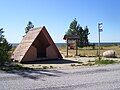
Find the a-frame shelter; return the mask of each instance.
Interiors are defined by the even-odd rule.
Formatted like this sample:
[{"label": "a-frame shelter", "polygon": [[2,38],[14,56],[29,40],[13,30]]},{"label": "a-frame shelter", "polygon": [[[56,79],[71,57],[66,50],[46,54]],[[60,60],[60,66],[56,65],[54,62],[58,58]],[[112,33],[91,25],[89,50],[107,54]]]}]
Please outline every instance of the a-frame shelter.
[{"label": "a-frame shelter", "polygon": [[52,39],[48,32],[47,33],[47,28],[46,30],[45,26],[38,28],[34,28],[30,29],[30,30],[23,38],[21,42],[17,47],[13,53],[12,57],[13,59],[14,60],[20,62],[25,62],[38,60],[51,59],[61,59],[62,57],[62,56],[59,51]]}]

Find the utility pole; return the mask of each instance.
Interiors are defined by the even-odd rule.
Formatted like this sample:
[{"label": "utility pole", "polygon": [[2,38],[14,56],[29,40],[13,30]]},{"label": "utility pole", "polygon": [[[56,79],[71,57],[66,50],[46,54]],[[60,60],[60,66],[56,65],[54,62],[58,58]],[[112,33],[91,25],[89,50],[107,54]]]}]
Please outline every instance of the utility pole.
[{"label": "utility pole", "polygon": [[99,38],[98,47],[98,51],[99,61],[101,59],[100,52],[100,32],[104,31],[103,30],[103,23],[98,23],[98,34]]}]

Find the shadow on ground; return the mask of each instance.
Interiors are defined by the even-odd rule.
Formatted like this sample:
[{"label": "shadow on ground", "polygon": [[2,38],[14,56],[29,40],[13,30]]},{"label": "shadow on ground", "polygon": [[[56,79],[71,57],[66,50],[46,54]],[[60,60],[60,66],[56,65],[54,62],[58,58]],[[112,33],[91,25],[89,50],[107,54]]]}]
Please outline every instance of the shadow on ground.
[{"label": "shadow on ground", "polygon": [[[63,72],[62,72],[58,70],[50,70],[36,69],[32,69],[28,68],[26,69],[25,67],[25,70],[23,66],[23,69],[17,70],[16,69],[12,70],[1,70],[5,72],[4,73],[16,75],[17,76],[13,78],[18,78],[18,77],[21,78],[19,77],[32,79],[36,80],[40,78],[45,76],[54,77],[61,77],[58,75],[63,74],[68,74]],[[10,77],[12,78],[14,77]]]},{"label": "shadow on ground", "polygon": [[[68,74],[64,72],[62,72],[58,70],[50,69],[52,70],[42,69],[36,69],[23,67],[18,65],[19,66],[15,65],[17,66],[8,66],[0,67],[1,69],[0,70],[4,71],[6,73],[10,74],[14,74],[20,77],[26,78],[33,79],[35,80],[40,78],[41,77],[45,76],[54,77],[59,77],[60,74]],[[79,63],[76,61],[67,60],[63,59],[58,59],[52,60],[48,59],[50,60],[42,60],[31,62],[27,62],[24,64],[66,64],[75,63]]]},{"label": "shadow on ground", "polygon": [[79,63],[77,61],[73,61],[66,59],[46,59],[44,60],[38,60],[29,62],[25,62],[22,64],[66,64],[75,63]]}]

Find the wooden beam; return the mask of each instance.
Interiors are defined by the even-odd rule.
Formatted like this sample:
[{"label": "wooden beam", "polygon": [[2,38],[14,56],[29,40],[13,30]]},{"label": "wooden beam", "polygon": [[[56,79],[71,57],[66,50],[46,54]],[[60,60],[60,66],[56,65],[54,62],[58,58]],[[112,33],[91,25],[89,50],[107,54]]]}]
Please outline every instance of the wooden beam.
[{"label": "wooden beam", "polygon": [[67,58],[68,56],[68,38],[67,40]]},{"label": "wooden beam", "polygon": [[78,54],[77,50],[78,52],[77,43],[77,38],[76,40],[76,57]]}]

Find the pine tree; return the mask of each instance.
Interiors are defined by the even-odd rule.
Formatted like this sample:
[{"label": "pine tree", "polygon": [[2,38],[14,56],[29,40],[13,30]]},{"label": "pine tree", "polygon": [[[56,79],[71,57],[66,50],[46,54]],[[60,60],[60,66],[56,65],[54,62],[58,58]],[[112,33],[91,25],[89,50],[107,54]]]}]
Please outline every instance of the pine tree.
[{"label": "pine tree", "polygon": [[89,33],[90,35],[89,30],[87,26],[84,28],[84,30],[83,34],[84,32],[83,36],[84,34],[83,41],[85,46],[89,45],[88,37]]},{"label": "pine tree", "polygon": [[67,30],[66,35],[76,35],[77,33],[77,23],[78,25],[76,18],[70,23],[70,25],[68,31]]},{"label": "pine tree", "polygon": [[79,47],[83,47],[84,45],[83,44],[83,40],[84,32],[83,34],[84,31],[82,27],[80,26],[78,29],[78,34],[79,38],[78,45]]},{"label": "pine tree", "polygon": [[87,26],[83,29],[80,25],[79,23],[78,25],[77,19],[76,21],[76,17],[70,24],[68,31],[67,30],[66,35],[70,35],[68,36],[72,35],[70,36],[78,35],[79,36],[79,40],[77,44],[80,48],[81,47],[88,46],[89,44],[88,37],[89,33],[90,35],[89,30]]},{"label": "pine tree", "polygon": [[0,29],[0,65],[4,65],[6,61],[7,62],[8,61],[10,57],[9,53],[10,49],[11,51],[12,45],[10,45],[4,37],[3,33],[4,33],[3,29],[4,28]]},{"label": "pine tree", "polygon": [[25,33],[26,33],[32,28],[34,28],[34,26],[31,21],[29,21],[26,28],[25,29]]}]

